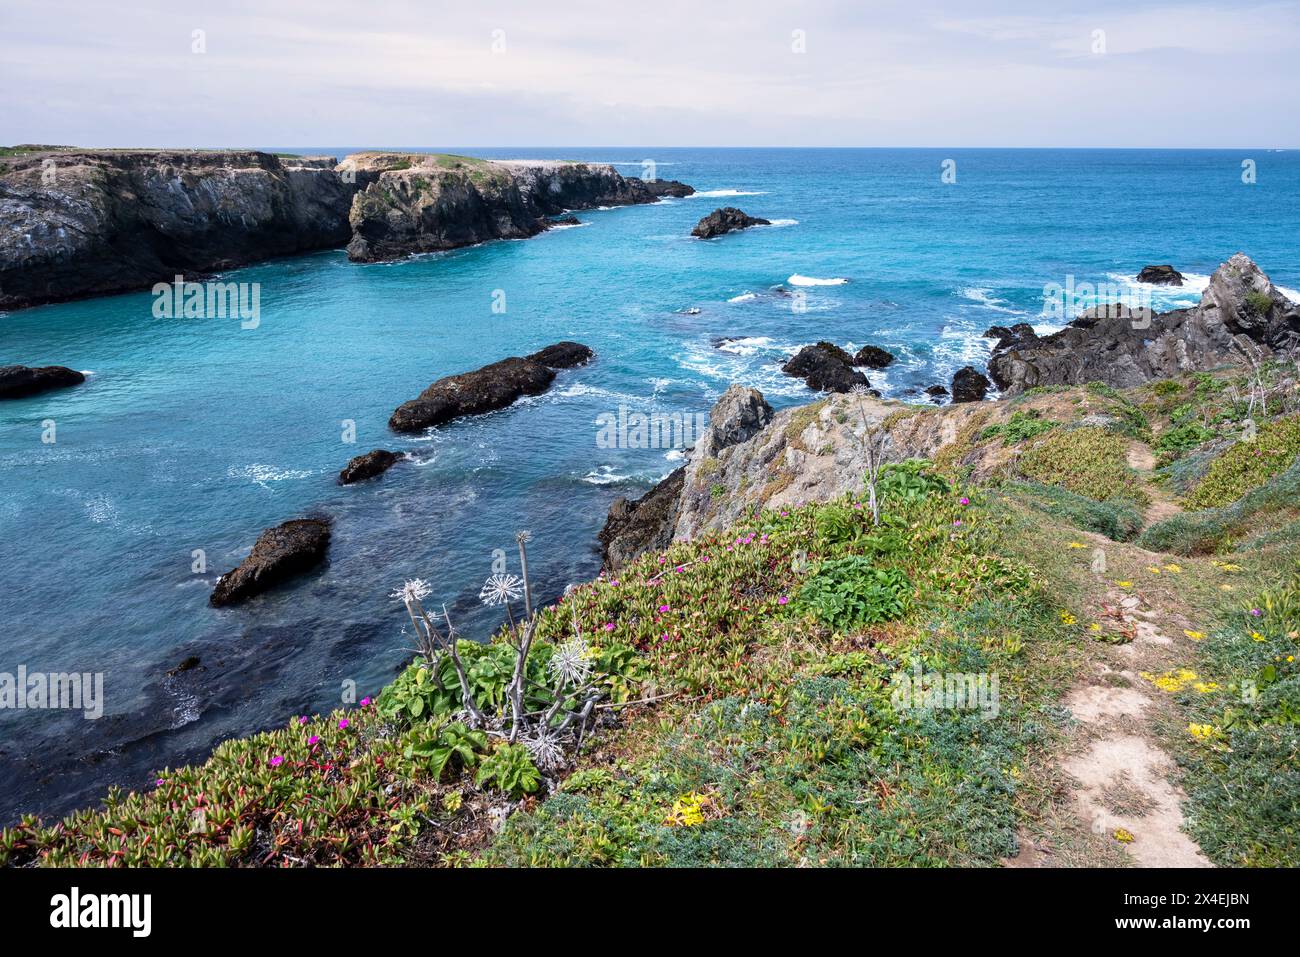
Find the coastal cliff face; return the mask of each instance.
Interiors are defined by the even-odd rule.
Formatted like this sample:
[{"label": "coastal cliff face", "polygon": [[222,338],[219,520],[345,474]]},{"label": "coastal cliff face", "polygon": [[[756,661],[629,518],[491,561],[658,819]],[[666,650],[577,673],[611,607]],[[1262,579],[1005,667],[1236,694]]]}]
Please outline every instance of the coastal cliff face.
[{"label": "coastal cliff face", "polygon": [[1129,388],[1149,381],[1246,361],[1247,355],[1256,360],[1294,353],[1300,346],[1300,307],[1286,298],[1250,258],[1239,252],[1216,270],[1197,307],[1146,317],[1132,315],[1129,309],[1090,310],[1062,331],[1039,338],[1027,324],[1011,330],[993,329],[985,334],[1000,339],[989,364],[989,374],[1007,396],[1038,386],[1082,384],[1098,380],[1116,388]]},{"label": "coastal cliff face", "polygon": [[288,158],[252,151],[114,150],[51,149],[0,159],[0,308],[13,308],[138,289],[180,274],[227,269],[268,258],[340,246],[351,236],[347,216],[354,188],[335,171],[332,158]]},{"label": "coastal cliff face", "polygon": [[650,203],[665,195],[688,195],[691,189],[675,182],[645,183],[638,179],[621,177],[611,166],[566,162],[496,161],[438,154],[363,153],[348,157],[339,167],[361,187],[353,202],[349,218],[353,234],[348,246],[349,258],[357,262],[383,261],[412,254],[452,249],[495,239],[519,239],[533,236],[551,227],[546,218],[569,210]]},{"label": "coastal cliff face", "polygon": [[37,147],[0,160],[0,310],[145,288],[180,274],[203,274],[286,255],[346,246],[353,262],[374,262],[494,240],[526,238],[550,228],[548,217],[569,210],[656,202],[662,196],[688,196],[694,189],[675,181],[647,182],[618,174],[611,166],[549,161],[491,161],[440,154],[360,153],[336,165],[333,157],[281,157],[257,151],[113,150]]}]

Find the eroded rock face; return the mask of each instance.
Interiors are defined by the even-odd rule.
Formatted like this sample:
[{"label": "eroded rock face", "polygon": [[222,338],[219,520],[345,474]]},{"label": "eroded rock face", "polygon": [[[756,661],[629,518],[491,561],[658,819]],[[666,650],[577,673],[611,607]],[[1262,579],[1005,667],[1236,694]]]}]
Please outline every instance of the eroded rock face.
[{"label": "eroded rock face", "polygon": [[548,161],[497,161],[433,154],[365,153],[349,156],[338,168],[354,177],[360,187],[347,216],[353,233],[347,247],[349,258],[357,262],[386,261],[414,254],[452,249],[496,239],[518,239],[533,236],[556,224],[549,218],[570,211],[606,206],[652,203],[665,195],[686,195],[690,187],[668,181],[649,183],[621,176],[609,165]]},{"label": "eroded rock face", "polygon": [[1117,388],[1129,388],[1149,381],[1246,361],[1247,352],[1259,359],[1277,355],[1290,356],[1300,351],[1300,308],[1283,296],[1249,258],[1239,252],[1216,270],[1197,307],[1151,315],[1142,310],[1094,309],[1053,335],[999,342],[989,363],[989,373],[1005,394],[1011,395],[1036,386],[1100,381]]},{"label": "eroded rock face", "polygon": [[953,403],[975,402],[982,401],[986,396],[991,384],[988,378],[971,366],[966,366],[956,372],[952,380],[951,394]]},{"label": "eroded rock face", "polygon": [[401,454],[381,449],[377,449],[352,458],[340,473],[337,484],[345,485],[367,480],[381,475],[402,458]]},{"label": "eroded rock face", "polygon": [[692,195],[696,192],[693,187],[675,180],[645,180],[635,177],[627,177],[628,181],[635,189],[638,183],[651,196],[657,199],[666,196],[674,198],[682,198]]},{"label": "eroded rock face", "polygon": [[566,341],[549,346],[527,357],[509,357],[476,370],[439,379],[423,391],[420,396],[399,406],[390,418],[389,427],[399,432],[411,432],[446,423],[456,418],[505,408],[523,396],[540,394],[550,387],[555,377],[555,370],[583,365],[594,357],[592,350],[582,344]]},{"label": "eroded rock face", "polygon": [[823,341],[803,348],[781,368],[785,374],[804,379],[811,388],[817,391],[845,393],[857,386],[869,388],[869,380],[854,367],[854,360],[845,350],[831,343]]},{"label": "eroded rock face", "polygon": [[1148,265],[1142,268],[1136,278],[1138,282],[1161,285],[1183,286],[1184,276],[1170,265],[1164,265]]},{"label": "eroded rock face", "polygon": [[773,418],[772,409],[758,390],[733,384],[710,410],[709,424],[693,448],[687,465],[675,471],[644,496],[634,501],[621,497],[612,504],[606,523],[598,537],[602,545],[605,568],[615,570],[648,551],[665,549],[676,537],[688,537],[692,530],[679,522],[684,503],[711,495],[710,470],[723,450],[748,441],[763,430]]},{"label": "eroded rock face", "polygon": [[90,150],[62,148],[0,159],[0,310],[144,288],[188,274],[190,279],[268,258],[345,245],[350,235],[347,216],[354,188],[334,171],[332,158],[287,158],[254,151]]},{"label": "eroded rock face", "polygon": [[322,519],[296,519],[262,531],[248,557],[236,568],[219,579],[210,598],[210,604],[218,607],[238,603],[313,568],[323,560],[327,552],[330,539],[330,523]]},{"label": "eroded rock face", "polygon": [[691,235],[701,239],[709,239],[733,231],[761,225],[771,225],[769,220],[751,216],[734,207],[724,207],[715,210],[702,218],[692,230]]},{"label": "eroded rock face", "polygon": [[29,367],[18,365],[0,367],[0,399],[25,397],[56,389],[63,388],[85,382],[85,376],[80,372],[63,366]]},{"label": "eroded rock face", "polygon": [[877,369],[884,369],[895,361],[895,356],[882,348],[872,345],[865,345],[855,354],[852,361],[855,366]]}]

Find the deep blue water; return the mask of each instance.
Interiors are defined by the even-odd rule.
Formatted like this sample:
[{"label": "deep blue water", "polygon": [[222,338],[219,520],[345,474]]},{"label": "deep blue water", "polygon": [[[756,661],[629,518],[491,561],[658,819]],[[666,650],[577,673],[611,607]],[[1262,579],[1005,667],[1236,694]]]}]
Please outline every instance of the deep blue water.
[{"label": "deep blue water", "polygon": [[[639,493],[679,464],[663,450],[600,450],[594,418],[619,409],[703,412],[732,381],[758,386],[777,407],[809,400],[808,391],[777,368],[799,345],[820,339],[888,347],[901,361],[871,380],[889,396],[949,379],[955,368],[987,357],[986,327],[1036,319],[1045,283],[1131,277],[1144,263],[1172,263],[1192,279],[1188,289],[1156,292],[1157,308],[1193,303],[1212,269],[1237,250],[1247,251],[1280,286],[1300,289],[1300,152],[680,149],[457,150],[502,158],[554,157],[616,162],[631,176],[653,157],[659,176],[692,183],[701,195],[651,206],[579,213],[584,226],[386,265],[353,266],[340,250],[258,265],[224,278],[261,284],[261,325],[245,331],[236,320],[155,320],[147,292],[0,314],[0,363],[63,364],[92,372],[86,385],[0,406],[0,670],[103,671],[109,717],[95,723],[52,712],[0,712],[0,818],[94,802],[106,782],[146,783],[149,769],[200,756],[216,741],[337,704],[345,679],[373,693],[405,659],[402,608],[387,595],[407,577],[428,578],[474,638],[488,635],[498,618],[475,601],[496,547],[510,550],[515,529],[533,531],[533,569],[547,596],[598,572],[595,536],[614,495]],[[437,378],[564,339],[584,341],[599,354],[592,366],[563,373],[547,395],[419,437],[391,435],[385,425],[391,410]],[[217,575],[237,564],[262,528],[311,512],[334,518],[329,567],[235,609],[212,610],[206,601]],[[701,243],[688,237],[693,222],[718,205],[736,205],[780,224]],[[379,481],[341,489],[333,480],[347,458],[379,446],[415,454]],[[187,654],[199,654],[208,670],[193,688],[161,677]],[[806,312],[772,291],[775,285],[806,293]],[[1241,159],[1257,160],[1258,184],[1241,183]],[[957,184],[940,183],[941,161],[957,160]],[[207,574],[191,572],[194,549],[207,552]],[[57,442],[41,443],[44,419],[57,422]],[[356,421],[356,444],[340,440],[347,419]],[[792,286],[790,276],[848,282]],[[505,290],[506,313],[493,313],[494,290]]]}]

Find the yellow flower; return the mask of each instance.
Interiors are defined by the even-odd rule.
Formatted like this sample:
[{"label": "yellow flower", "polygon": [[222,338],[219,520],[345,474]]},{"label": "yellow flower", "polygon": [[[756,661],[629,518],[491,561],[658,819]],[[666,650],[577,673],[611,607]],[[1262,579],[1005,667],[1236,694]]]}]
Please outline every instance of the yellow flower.
[{"label": "yellow flower", "polygon": [[1259,642],[1263,642],[1267,640],[1266,637],[1257,631],[1253,631],[1250,635],[1253,641]]},{"label": "yellow flower", "polygon": [[1241,566],[1233,563],[1216,560],[1212,560],[1211,564],[1225,571],[1236,572],[1241,570]]},{"label": "yellow flower", "polygon": [[1202,641],[1205,637],[1205,633],[1198,631],[1184,629],[1184,634],[1190,639],[1196,641]]},{"label": "yellow flower", "polygon": [[1147,570],[1152,574],[1157,575],[1161,574],[1160,568],[1156,566],[1148,566]]},{"label": "yellow flower", "polygon": [[676,800],[667,818],[664,823],[668,826],[690,827],[702,824],[705,820],[704,813],[713,803],[707,795],[702,795],[697,792],[690,792]]},{"label": "yellow flower", "polygon": [[1076,617],[1067,611],[1062,610],[1059,614],[1062,623],[1067,626],[1075,624],[1077,620]]},{"label": "yellow flower", "polygon": [[1219,727],[1208,724],[1189,723],[1188,730],[1191,735],[1198,740],[1205,742],[1214,741],[1223,737],[1223,732]]},{"label": "yellow flower", "polygon": [[1132,587],[1132,582],[1125,580],[1115,581],[1116,585],[1122,588],[1128,588]]},{"label": "yellow flower", "polygon": [[1180,566],[1174,563],[1170,563],[1163,566],[1165,570],[1176,574],[1181,572],[1182,570]]},{"label": "yellow flower", "polygon": [[1125,844],[1133,842],[1135,838],[1133,834],[1123,827],[1117,829],[1113,832],[1113,836],[1116,841]]},{"label": "yellow flower", "polygon": [[1102,631],[1102,625],[1094,622],[1089,625],[1089,631],[1094,632],[1098,632]]},{"label": "yellow flower", "polygon": [[1172,670],[1158,675],[1147,672],[1140,672],[1140,676],[1161,690],[1170,693],[1182,691],[1192,682],[1196,681],[1200,677],[1193,671],[1185,668]]},{"label": "yellow flower", "polygon": [[1212,693],[1218,690],[1219,688],[1218,684],[1214,682],[1198,682],[1193,683],[1192,687],[1197,691],[1204,694]]},{"label": "yellow flower", "polygon": [[1083,543],[1082,543],[1071,541],[1073,542],[1068,543],[1068,548],[1073,549],[1082,549],[1088,547]]}]

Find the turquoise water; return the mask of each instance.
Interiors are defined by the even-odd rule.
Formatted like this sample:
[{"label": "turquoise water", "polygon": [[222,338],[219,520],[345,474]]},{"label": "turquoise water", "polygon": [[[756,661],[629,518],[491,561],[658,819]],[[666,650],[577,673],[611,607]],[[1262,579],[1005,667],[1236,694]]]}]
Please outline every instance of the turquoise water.
[{"label": "turquoise water", "polygon": [[[732,381],[760,387],[776,407],[809,400],[804,384],[780,375],[779,364],[800,345],[820,339],[888,347],[901,361],[871,380],[889,396],[949,379],[954,369],[988,356],[987,326],[1036,321],[1045,283],[1113,281],[1149,263],[1171,262],[1191,279],[1188,289],[1155,291],[1157,308],[1191,304],[1216,264],[1242,249],[1284,288],[1300,289],[1300,153],[1168,151],[524,149],[461,151],[508,158],[543,156],[616,162],[630,176],[651,156],[660,176],[692,183],[702,195],[650,206],[579,213],[584,226],[394,264],[355,266],[336,250],[226,273],[226,280],[261,283],[261,325],[246,330],[234,319],[155,320],[148,291],[0,315],[0,363],[63,364],[92,372],[85,386],[0,405],[0,670],[104,672],[107,717],[94,722],[51,711],[0,713],[0,817],[94,802],[107,782],[147,783],[149,769],[200,756],[218,740],[338,704],[344,681],[356,681],[360,694],[376,691],[407,657],[402,608],[387,595],[407,577],[427,578],[471,637],[486,637],[499,619],[476,601],[496,548],[512,549],[515,529],[533,531],[532,568],[545,598],[599,571],[594,538],[615,495],[640,493],[679,464],[680,451],[597,448],[595,417],[619,410],[703,413]],[[563,339],[579,339],[599,354],[591,366],[561,373],[549,394],[421,436],[392,436],[385,427],[390,411],[437,378]],[[263,527],[315,512],[335,520],[328,567],[239,607],[214,611],[206,603],[216,577],[238,563]],[[779,224],[702,243],[687,236],[695,220],[719,205],[735,205]],[[414,454],[379,481],[341,489],[334,478],[349,457],[379,446]],[[189,684],[162,677],[190,653],[207,669]],[[775,286],[806,293],[806,311],[797,312]],[[1258,184],[1241,184],[1241,159],[1257,160]],[[957,160],[957,184],[940,183],[940,163]],[[57,442],[41,443],[45,419],[56,422]],[[192,572],[194,549],[206,552],[207,573]],[[793,286],[792,275],[845,283]],[[345,419],[356,422],[356,444],[342,442]],[[506,312],[493,312],[494,291],[505,291]]]}]

